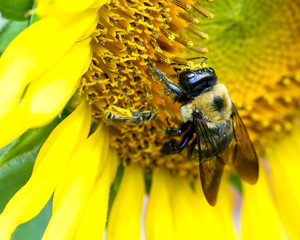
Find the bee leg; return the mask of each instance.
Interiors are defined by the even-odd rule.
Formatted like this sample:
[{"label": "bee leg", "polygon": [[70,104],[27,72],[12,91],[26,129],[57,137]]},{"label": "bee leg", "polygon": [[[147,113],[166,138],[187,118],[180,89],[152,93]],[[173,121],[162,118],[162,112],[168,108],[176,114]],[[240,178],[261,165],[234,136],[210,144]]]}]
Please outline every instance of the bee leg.
[{"label": "bee leg", "polygon": [[175,100],[179,102],[183,102],[187,100],[186,96],[182,90],[173,83],[168,80],[167,78],[161,71],[154,67],[152,62],[149,63],[149,64],[159,78],[161,82],[165,85],[168,90],[175,95]]},{"label": "bee leg", "polygon": [[175,127],[168,126],[166,130],[166,134],[169,136],[180,136],[187,130],[191,123],[192,122],[186,122],[184,123],[180,126],[177,128],[173,128]]},{"label": "bee leg", "polygon": [[194,129],[192,128],[190,128],[185,134],[180,142],[179,142],[174,139],[164,144],[161,150],[162,153],[166,155],[179,153],[183,151],[184,148],[193,137],[194,133]]}]

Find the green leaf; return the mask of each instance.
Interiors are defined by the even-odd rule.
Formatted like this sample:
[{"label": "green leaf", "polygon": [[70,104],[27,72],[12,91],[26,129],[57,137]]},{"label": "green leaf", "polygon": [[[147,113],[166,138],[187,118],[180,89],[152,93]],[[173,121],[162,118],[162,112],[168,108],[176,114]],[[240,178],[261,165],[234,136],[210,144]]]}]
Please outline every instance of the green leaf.
[{"label": "green leaf", "polygon": [[[12,197],[29,179],[31,175],[34,163],[40,148],[51,132],[62,120],[70,114],[70,111],[64,110],[54,121],[46,126],[39,128],[30,130],[8,145],[0,150],[0,214],[8,202]],[[43,210],[32,220],[19,226],[12,235],[12,240],[40,240],[51,217],[51,204],[52,200],[50,200]]]},{"label": "green leaf", "polygon": [[27,182],[32,172],[34,162],[38,152],[38,148],[35,151],[29,152],[17,157],[3,165],[0,169],[0,190],[1,194],[0,201],[0,212],[2,212],[5,206],[11,197]]},{"label": "green leaf", "polygon": [[9,161],[19,156],[29,152],[29,153],[36,150],[37,149],[39,149],[54,128],[62,119],[58,118],[57,117],[54,121],[47,125],[43,127],[34,129],[30,129],[17,139],[0,150],[0,166]]},{"label": "green leaf", "polygon": [[34,163],[37,155],[40,148],[52,131],[69,113],[64,111],[60,116],[55,119],[49,124],[43,127],[29,130],[17,139],[11,143],[0,150],[0,213],[8,201],[18,189],[20,189],[28,180],[31,174]]},{"label": "green leaf", "polygon": [[1,56],[5,49],[12,40],[22,31],[29,25],[29,21],[21,21],[23,22],[18,21],[6,20],[8,21],[3,21],[3,23],[0,27],[0,54]]},{"label": "green leaf", "polygon": [[26,20],[26,17],[25,16],[27,12],[33,8],[33,0],[0,0],[0,11],[3,17],[7,19],[13,20],[17,20],[21,21]]},{"label": "green leaf", "polygon": [[[1,194],[0,201],[0,212],[2,212],[4,208],[7,203],[12,197],[28,180],[31,175],[33,167],[34,162],[38,153],[39,148],[29,152],[27,152],[15,158],[3,165],[0,169],[0,190]],[[42,236],[45,229],[51,217],[51,200],[49,202],[37,217],[28,222],[21,225],[16,229],[12,236],[11,240],[39,240]]]},{"label": "green leaf", "polygon": [[52,199],[50,199],[50,200],[44,208],[35,218],[28,222],[21,225],[16,229],[12,235],[11,240],[40,240],[47,226],[52,214]]}]

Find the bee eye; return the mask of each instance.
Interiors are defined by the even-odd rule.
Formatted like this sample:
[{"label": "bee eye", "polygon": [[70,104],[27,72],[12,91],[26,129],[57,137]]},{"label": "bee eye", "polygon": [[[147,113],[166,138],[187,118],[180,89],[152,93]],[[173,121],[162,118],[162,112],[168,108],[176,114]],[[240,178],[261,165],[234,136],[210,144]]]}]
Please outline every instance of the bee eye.
[{"label": "bee eye", "polygon": [[211,68],[207,68],[206,70],[211,73],[214,73],[214,70]]},{"label": "bee eye", "polygon": [[215,96],[212,103],[213,108],[215,109],[219,112],[220,112],[222,111],[224,107],[224,103],[223,99],[219,96]]},{"label": "bee eye", "polygon": [[188,78],[192,78],[196,76],[195,75],[192,71],[192,73],[188,73],[187,76]]},{"label": "bee eye", "polygon": [[180,74],[181,78],[188,79],[194,78],[195,77],[195,73],[194,72],[186,71]]}]

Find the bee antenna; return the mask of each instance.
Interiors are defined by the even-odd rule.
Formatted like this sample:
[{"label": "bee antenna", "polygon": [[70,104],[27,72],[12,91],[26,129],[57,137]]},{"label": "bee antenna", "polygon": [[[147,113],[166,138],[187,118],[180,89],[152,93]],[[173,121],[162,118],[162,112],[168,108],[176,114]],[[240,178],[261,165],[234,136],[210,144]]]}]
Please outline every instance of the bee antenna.
[{"label": "bee antenna", "polygon": [[207,58],[203,56],[202,56],[200,57],[188,58],[185,60],[198,60],[196,59]]},{"label": "bee antenna", "polygon": [[208,58],[206,57],[201,56],[201,57],[188,58],[185,60],[195,60],[199,59],[204,58],[204,59],[201,64],[201,67]]},{"label": "bee antenna", "polygon": [[189,65],[182,63],[172,63],[169,65],[176,65],[183,66],[181,65],[185,66],[190,67]]},{"label": "bee antenna", "polygon": [[209,58],[204,58],[204,59],[201,64],[201,67],[204,63],[204,62]]},{"label": "bee antenna", "polygon": [[192,60],[196,60],[204,57],[195,57],[193,58],[187,58],[185,59],[189,61]]}]

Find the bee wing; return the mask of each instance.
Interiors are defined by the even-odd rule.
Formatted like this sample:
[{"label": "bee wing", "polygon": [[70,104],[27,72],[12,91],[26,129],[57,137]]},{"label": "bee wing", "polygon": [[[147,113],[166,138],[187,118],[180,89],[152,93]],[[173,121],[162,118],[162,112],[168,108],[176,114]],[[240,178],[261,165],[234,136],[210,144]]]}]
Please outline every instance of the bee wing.
[{"label": "bee wing", "polygon": [[[201,182],[203,191],[206,198],[209,204],[213,206],[216,204],[218,192],[224,167],[224,161],[217,153],[217,149],[216,142],[212,135],[209,133],[208,128],[205,122],[200,118],[194,118],[194,124],[197,137],[197,142],[199,154],[199,166]],[[206,151],[207,155],[212,157],[204,158],[202,151]],[[204,148],[201,149],[201,139],[202,139]]]},{"label": "bee wing", "polygon": [[254,148],[249,136],[246,128],[243,123],[241,118],[238,113],[234,105],[232,103],[232,122],[234,138],[235,143],[233,155],[233,163],[237,172],[242,179],[251,184],[256,184],[258,177],[258,159]]}]

